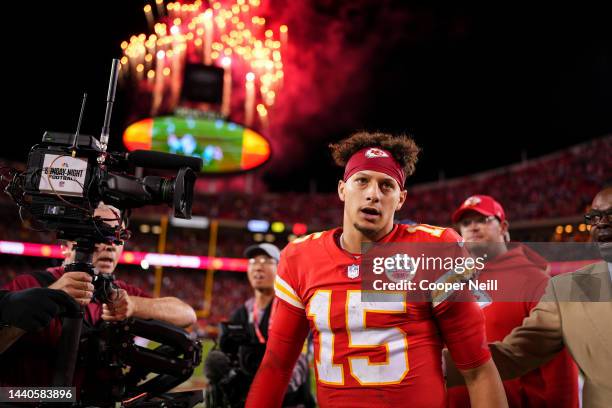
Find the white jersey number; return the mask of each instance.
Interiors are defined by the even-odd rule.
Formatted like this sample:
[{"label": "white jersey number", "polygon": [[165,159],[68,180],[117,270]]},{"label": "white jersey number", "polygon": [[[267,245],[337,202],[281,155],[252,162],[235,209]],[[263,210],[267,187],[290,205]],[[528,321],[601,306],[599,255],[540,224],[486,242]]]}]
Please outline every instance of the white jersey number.
[{"label": "white jersey number", "polygon": [[[360,356],[349,357],[348,361],[351,376],[362,385],[373,386],[393,384],[399,384],[405,377],[409,370],[408,356],[407,352],[408,344],[405,332],[398,328],[366,328],[366,313],[383,313],[387,314],[406,313],[405,293],[375,293],[376,301],[362,301],[362,292],[358,290],[347,291],[345,308],[346,312],[346,327],[350,348],[360,348],[369,349],[382,346],[386,348],[387,357],[385,362],[373,364],[367,356]],[[319,381],[326,384],[337,385],[344,385],[343,365],[334,363],[334,335],[330,323],[332,290],[317,290],[310,300],[308,308],[308,316],[312,317],[316,328],[319,334],[319,354],[316,359],[316,364]]]}]

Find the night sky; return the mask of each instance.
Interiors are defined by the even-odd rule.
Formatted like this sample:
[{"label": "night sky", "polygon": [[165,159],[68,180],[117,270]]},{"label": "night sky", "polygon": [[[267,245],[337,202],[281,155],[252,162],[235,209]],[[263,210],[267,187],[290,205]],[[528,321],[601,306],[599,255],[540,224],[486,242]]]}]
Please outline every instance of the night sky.
[{"label": "night sky", "polygon": [[[286,87],[279,98],[271,132],[275,160],[262,172],[272,191],[307,191],[313,178],[319,191],[333,191],[340,171],[333,167],[326,145],[361,129],[411,133],[424,150],[412,182],[435,181],[442,171],[447,179],[520,161],[523,154],[531,158],[612,132],[612,26],[603,10],[534,6],[417,6],[405,1],[344,1],[264,0],[268,20],[287,23],[291,48],[285,61]],[[0,156],[15,160],[25,160],[29,146],[39,141],[44,130],[74,131],[83,92],[89,92],[82,132],[99,135],[104,113],[104,102],[112,57],[120,57],[120,42],[147,29],[141,1],[114,0],[101,2],[40,2],[26,12],[23,4],[5,5],[5,18],[14,18],[17,29],[9,29],[5,49],[4,119],[5,141]],[[112,125],[111,148],[121,149],[121,136],[128,110],[120,90]]]}]

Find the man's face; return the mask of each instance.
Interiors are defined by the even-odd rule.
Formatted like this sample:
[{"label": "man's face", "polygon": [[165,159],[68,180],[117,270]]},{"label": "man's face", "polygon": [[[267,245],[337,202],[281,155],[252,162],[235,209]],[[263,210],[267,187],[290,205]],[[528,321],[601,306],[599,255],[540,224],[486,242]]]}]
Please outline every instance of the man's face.
[{"label": "man's face", "polygon": [[603,213],[612,209],[612,188],[607,188],[597,194],[593,201],[591,211],[586,215],[595,215],[599,218],[598,222],[591,225],[591,231],[590,231],[593,242],[604,243],[608,243],[608,245],[612,245],[612,224],[609,216],[602,216]]},{"label": "man's face", "polygon": [[257,290],[272,290],[274,287],[274,283],[276,275],[277,264],[276,260],[264,254],[260,254],[249,259],[247,274],[251,287]]},{"label": "man's face", "polygon": [[[113,273],[115,269],[123,251],[123,245],[118,245],[96,244],[92,259],[93,265],[99,272],[108,274]],[[109,207],[102,207],[95,210],[94,215],[105,219],[105,222],[113,226],[117,226],[120,222],[117,218],[120,214],[115,214]],[[68,262],[73,262],[75,254],[72,243],[67,244],[67,249],[71,252],[67,259]]]},{"label": "man's face", "polygon": [[397,182],[385,173],[374,171],[366,170],[355,173],[346,182],[340,181],[338,187],[339,198],[344,202],[344,215],[345,221],[352,225],[365,236],[372,239],[379,238],[380,233],[392,225],[395,212],[401,208],[406,198],[406,191],[401,189]]},{"label": "man's face", "polygon": [[508,225],[505,221],[502,223],[494,216],[486,216],[475,211],[467,211],[458,222],[459,230],[466,243],[468,250],[472,251],[481,248],[485,248],[491,244],[497,244],[506,242],[504,238],[508,229]]},{"label": "man's face", "polygon": [[[96,248],[93,257],[93,265],[100,273],[113,273],[115,269],[123,251],[123,245],[118,245],[96,244]],[[105,219],[105,222],[113,226],[119,225],[119,221],[117,218],[120,214],[115,214],[109,207],[103,207],[95,210],[94,215]]]}]

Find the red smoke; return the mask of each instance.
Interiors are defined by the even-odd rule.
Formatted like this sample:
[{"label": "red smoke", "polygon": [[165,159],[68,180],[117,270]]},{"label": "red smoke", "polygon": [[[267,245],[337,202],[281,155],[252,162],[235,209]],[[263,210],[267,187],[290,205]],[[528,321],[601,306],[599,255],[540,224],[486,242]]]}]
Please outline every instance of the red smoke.
[{"label": "red smoke", "polygon": [[288,25],[289,29],[289,39],[288,48],[284,54],[284,87],[271,114],[270,133],[275,154],[269,170],[273,172],[285,171],[299,166],[310,149],[330,140],[334,135],[357,130],[363,126],[361,119],[367,106],[377,102],[368,99],[368,90],[376,79],[372,77],[372,70],[385,62],[384,57],[400,39],[405,41],[406,35],[411,35],[410,26],[414,24],[413,13],[393,7],[394,1],[269,0],[265,5],[266,9],[264,15],[268,22]]}]

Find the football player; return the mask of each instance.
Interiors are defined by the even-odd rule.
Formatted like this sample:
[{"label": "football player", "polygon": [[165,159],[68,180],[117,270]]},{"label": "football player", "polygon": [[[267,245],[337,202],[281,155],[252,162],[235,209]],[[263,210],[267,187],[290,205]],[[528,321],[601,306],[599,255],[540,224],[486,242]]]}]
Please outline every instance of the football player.
[{"label": "football player", "polygon": [[275,285],[277,301],[265,356],[250,391],[246,406],[250,408],[280,407],[292,370],[309,330],[313,333],[314,339],[318,402],[320,407],[401,407],[446,407],[447,400],[441,361],[441,350],[445,343],[466,380],[473,407],[507,407],[502,384],[487,347],[482,313],[477,304],[470,302],[408,302],[406,292],[385,292],[381,301],[363,301],[359,268],[362,243],[460,242],[461,238],[452,230],[422,224],[410,225],[394,224],[394,215],[406,201],[405,178],[413,173],[419,149],[410,137],[396,137],[387,134],[361,132],[331,146],[335,161],[344,168],[344,178],[338,182],[338,195],[344,206],[342,227],[309,235],[291,242],[282,252]]}]

